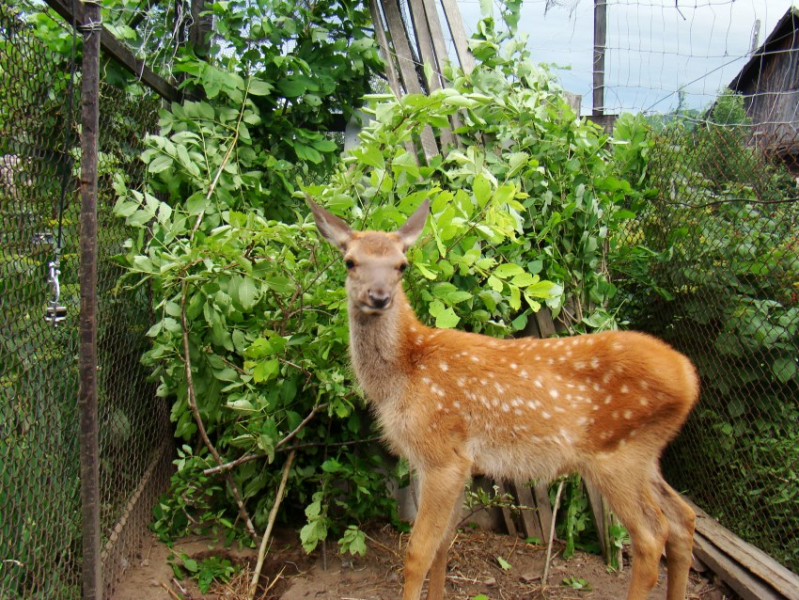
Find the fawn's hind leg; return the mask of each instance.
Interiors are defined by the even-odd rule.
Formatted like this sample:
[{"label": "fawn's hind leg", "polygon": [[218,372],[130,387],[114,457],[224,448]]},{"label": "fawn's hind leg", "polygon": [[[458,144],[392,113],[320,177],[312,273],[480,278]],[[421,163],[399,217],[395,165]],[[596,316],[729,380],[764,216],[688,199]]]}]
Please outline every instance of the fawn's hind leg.
[{"label": "fawn's hind leg", "polygon": [[654,482],[654,488],[659,497],[662,510],[669,523],[669,532],[666,548],[668,579],[668,585],[667,596],[668,600],[684,600],[686,592],[692,559],[692,550],[696,516],[693,510],[679,495],[675,490],[668,485],[658,472]]},{"label": "fawn's hind leg", "polygon": [[604,495],[613,510],[625,526],[630,535],[632,550],[632,575],[627,600],[646,600],[658,580],[660,560],[669,535],[669,522],[659,506],[660,495],[653,489],[651,481],[652,466],[636,464],[634,460],[626,461],[624,456],[616,456],[588,477]]}]

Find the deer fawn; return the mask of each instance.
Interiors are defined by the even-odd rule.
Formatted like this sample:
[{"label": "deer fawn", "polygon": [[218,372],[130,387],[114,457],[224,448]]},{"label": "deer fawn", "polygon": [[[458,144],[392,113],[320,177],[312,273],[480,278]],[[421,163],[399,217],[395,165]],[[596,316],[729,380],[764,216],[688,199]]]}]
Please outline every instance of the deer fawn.
[{"label": "deer fawn", "polygon": [[346,265],[351,357],[356,377],[373,407],[388,444],[417,470],[421,486],[420,505],[405,557],[404,600],[420,599],[425,576],[430,572],[428,599],[443,599],[446,573],[446,556],[460,513],[458,502],[472,471],[507,480],[550,479],[575,470],[600,490],[631,535],[633,561],[628,600],[646,599],[657,581],[660,557],[666,547],[669,600],[684,600],[691,562],[695,513],[663,479],[658,462],[665,445],[675,437],[699,397],[698,377],[691,362],[666,344],[644,334],[632,332],[607,332],[556,339],[497,339],[477,334],[426,327],[417,320],[400,283],[407,264],[406,251],[422,232],[430,206],[426,200],[397,232],[354,231],[341,219],[308,200],[320,234],[343,252]]}]

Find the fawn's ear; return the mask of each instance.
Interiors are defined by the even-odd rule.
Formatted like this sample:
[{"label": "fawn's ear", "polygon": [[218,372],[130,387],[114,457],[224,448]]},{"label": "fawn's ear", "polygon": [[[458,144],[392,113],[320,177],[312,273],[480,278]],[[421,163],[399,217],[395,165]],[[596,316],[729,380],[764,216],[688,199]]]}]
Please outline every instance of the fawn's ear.
[{"label": "fawn's ear", "polygon": [[429,199],[425,199],[416,210],[400,228],[397,232],[403,245],[403,251],[406,251],[416,240],[422,232],[425,225],[426,219],[429,212]]},{"label": "fawn's ear", "polygon": [[347,223],[340,218],[334,215],[307,197],[306,201],[311,210],[318,230],[321,235],[332,244],[344,252],[348,244],[352,237],[353,232]]}]

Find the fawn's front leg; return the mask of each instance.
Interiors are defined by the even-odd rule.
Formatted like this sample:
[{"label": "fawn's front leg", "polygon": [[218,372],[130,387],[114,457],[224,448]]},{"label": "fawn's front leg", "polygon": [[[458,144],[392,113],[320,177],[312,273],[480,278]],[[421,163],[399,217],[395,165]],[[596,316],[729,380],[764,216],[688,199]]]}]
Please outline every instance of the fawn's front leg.
[{"label": "fawn's front leg", "polygon": [[420,507],[414,524],[405,559],[405,575],[404,600],[419,600],[425,577],[430,569],[435,556],[436,560],[436,572],[431,575],[431,582],[428,592],[428,600],[440,600],[444,594],[444,580],[446,568],[446,545],[449,540],[450,525],[462,494],[470,468],[468,461],[453,455],[453,462],[445,466],[420,469],[421,489]]}]

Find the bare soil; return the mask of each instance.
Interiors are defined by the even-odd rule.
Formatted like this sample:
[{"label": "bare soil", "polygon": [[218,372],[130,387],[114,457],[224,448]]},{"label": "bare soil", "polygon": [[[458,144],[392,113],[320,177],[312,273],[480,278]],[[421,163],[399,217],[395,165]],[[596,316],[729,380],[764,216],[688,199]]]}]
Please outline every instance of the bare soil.
[{"label": "bare soil", "polygon": [[[561,546],[555,545],[547,586],[541,586],[547,548],[528,544],[519,538],[485,531],[464,531],[457,536],[451,548],[447,584],[447,598],[469,600],[481,595],[491,600],[561,599],[617,600],[625,596],[630,576],[628,565],[619,573],[610,573],[599,556],[579,553],[567,561],[560,557]],[[292,600],[379,600],[400,598],[402,587],[402,556],[409,536],[383,526],[369,531],[367,556],[363,557],[340,556],[337,545],[328,544],[324,559],[320,551],[309,556],[304,552],[294,531],[280,531],[276,533],[264,566],[257,598]],[[174,543],[173,550],[153,539],[145,547],[140,557],[135,557],[111,600],[244,600],[257,553],[253,549],[225,548],[207,538],[191,538]],[[173,552],[187,555],[199,561],[210,556],[226,557],[241,568],[239,574],[229,584],[213,587],[207,594],[201,594],[193,580],[175,580],[168,559]],[[733,596],[692,571],[688,597],[692,600],[722,600]],[[659,581],[651,596],[652,600],[664,600],[666,596],[665,570],[662,566]]]}]

